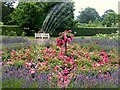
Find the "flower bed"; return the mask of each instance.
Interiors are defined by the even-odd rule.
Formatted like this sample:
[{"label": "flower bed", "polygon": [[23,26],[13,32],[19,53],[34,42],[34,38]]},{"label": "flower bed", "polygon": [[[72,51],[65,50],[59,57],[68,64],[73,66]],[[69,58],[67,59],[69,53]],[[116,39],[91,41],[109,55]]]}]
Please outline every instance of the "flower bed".
[{"label": "flower bed", "polygon": [[[76,43],[72,44],[68,44],[73,40],[73,35],[71,34],[71,30],[66,30],[65,32],[60,34],[60,35],[61,36],[56,39],[57,45],[54,41],[50,46],[42,47],[39,45],[29,45],[29,47],[20,49],[18,50],[10,50],[8,49],[2,52],[3,51],[0,52],[3,62],[1,63],[3,67],[3,87],[15,87],[28,88],[32,87],[41,88],[66,88],[71,87],[71,88],[75,87],[80,88],[102,88],[100,87],[107,88],[117,88],[118,86],[118,79],[117,77],[119,69],[118,70],[119,65],[117,51],[114,49],[107,51],[102,48],[95,42],[89,45],[81,45]],[[11,82],[10,84],[8,83]]]}]

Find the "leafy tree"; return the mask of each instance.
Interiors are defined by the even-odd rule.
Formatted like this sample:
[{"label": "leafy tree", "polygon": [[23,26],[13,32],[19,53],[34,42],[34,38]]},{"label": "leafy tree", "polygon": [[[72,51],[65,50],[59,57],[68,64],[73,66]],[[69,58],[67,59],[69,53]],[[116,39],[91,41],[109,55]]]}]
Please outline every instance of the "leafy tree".
[{"label": "leafy tree", "polygon": [[120,28],[120,14],[118,14],[118,24],[119,26],[118,27]]},{"label": "leafy tree", "polygon": [[108,9],[108,11],[107,9],[101,17],[101,20],[103,20],[105,16],[106,16],[110,13],[115,13],[114,10],[110,9]]},{"label": "leafy tree", "polygon": [[107,9],[104,13],[104,15],[106,15],[110,13],[115,13],[114,10],[110,9],[108,11]]},{"label": "leafy tree", "polygon": [[[2,2],[0,0],[0,11],[3,11],[2,10]],[[0,24],[2,21],[2,13],[0,12]]]},{"label": "leafy tree", "polygon": [[97,18],[100,19],[100,17],[97,11],[96,10],[96,9],[88,7],[86,8],[84,8],[86,9],[81,12],[79,12],[80,14],[81,15],[77,16],[77,20],[78,19],[80,23],[88,23],[89,21],[93,21],[92,22],[96,20]]},{"label": "leafy tree", "polygon": [[4,25],[6,23],[9,18],[9,15],[12,13],[13,9],[12,4],[14,3],[10,2],[12,3],[6,2],[0,2],[0,7],[1,5],[2,11],[1,9],[2,12],[0,16],[2,17],[2,22],[4,22]]},{"label": "leafy tree", "polygon": [[102,22],[102,24],[108,26],[106,27],[111,27],[112,25],[116,25],[118,22],[118,15],[116,13],[112,12],[111,12],[106,15],[105,16]]},{"label": "leafy tree", "polygon": [[[31,34],[32,31],[37,32],[39,29],[40,28],[42,27],[43,22],[45,19],[48,13],[52,11],[50,10],[56,5],[63,3],[64,2],[30,2],[28,3],[23,2],[19,3],[19,4],[16,9],[15,8],[11,15],[10,16],[11,20],[9,20],[7,24],[11,24],[20,25],[21,27],[25,27],[29,28],[29,30],[25,30],[25,31],[27,34],[27,35]],[[72,18],[68,18],[67,20],[57,27],[56,26],[56,30],[58,28],[62,28],[68,26],[68,24],[70,25],[72,20],[74,17],[73,11],[73,7],[70,8],[72,9],[68,9],[66,10],[70,10],[71,14],[70,14]],[[67,15],[65,11],[62,15],[66,15],[67,17],[68,13]]]},{"label": "leafy tree", "polygon": [[25,33],[26,31],[27,35],[31,35],[32,30],[36,30],[35,31],[39,29],[37,28],[40,28],[42,24],[44,19],[45,19],[45,15],[46,16],[44,12],[45,12],[44,10],[44,6],[47,4],[36,2],[31,2],[29,3],[21,2],[12,13],[13,14],[10,14],[11,21],[10,19],[7,24],[19,25],[19,26],[28,28],[30,28],[25,30]]}]

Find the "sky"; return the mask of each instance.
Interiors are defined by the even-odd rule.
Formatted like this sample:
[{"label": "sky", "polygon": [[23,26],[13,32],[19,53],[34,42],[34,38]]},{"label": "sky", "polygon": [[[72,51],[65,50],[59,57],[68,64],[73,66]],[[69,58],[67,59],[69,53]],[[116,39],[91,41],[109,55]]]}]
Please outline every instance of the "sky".
[{"label": "sky", "polygon": [[95,8],[97,12],[98,12],[100,16],[102,16],[106,10],[111,9],[115,11],[117,14],[118,12],[118,3],[120,0],[72,0],[75,2],[74,6],[75,4],[75,9],[76,9],[74,13],[76,17],[78,15],[79,15],[78,11],[81,11],[88,7],[90,7]]},{"label": "sky", "polygon": [[[80,14],[78,12],[83,10],[88,7],[90,7],[95,8],[97,12],[98,12],[100,16],[102,16],[106,10],[111,9],[115,11],[117,14],[118,12],[118,3],[120,0],[72,0],[76,3],[74,5],[76,6],[74,7],[75,9],[74,13],[76,17],[77,16]],[[18,1],[16,1],[16,4],[15,2],[14,6],[15,8],[18,4]]]}]

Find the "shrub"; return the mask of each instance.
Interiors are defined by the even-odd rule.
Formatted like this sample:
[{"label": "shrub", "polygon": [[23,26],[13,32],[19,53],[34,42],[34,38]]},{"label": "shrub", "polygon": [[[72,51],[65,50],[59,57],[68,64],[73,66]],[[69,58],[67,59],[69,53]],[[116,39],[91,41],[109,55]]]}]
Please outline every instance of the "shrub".
[{"label": "shrub", "polygon": [[13,36],[15,35],[20,36],[22,34],[23,30],[24,29],[20,27],[15,25],[4,25],[0,26],[1,29],[2,27],[2,35],[6,35]]},{"label": "shrub", "polygon": [[[75,36],[93,36],[97,34],[106,34],[117,33],[115,32],[119,29],[116,27],[82,27],[78,28],[72,28],[72,31],[75,31],[72,33],[76,32]],[[53,37],[59,36],[59,31],[61,30],[56,30],[52,35],[53,36],[55,36]]]},{"label": "shrub", "polygon": [[92,36],[100,33],[104,34],[108,34],[115,33],[118,29],[119,28],[106,27],[87,27],[83,28],[73,28],[73,31],[77,33],[74,35],[79,36]]}]

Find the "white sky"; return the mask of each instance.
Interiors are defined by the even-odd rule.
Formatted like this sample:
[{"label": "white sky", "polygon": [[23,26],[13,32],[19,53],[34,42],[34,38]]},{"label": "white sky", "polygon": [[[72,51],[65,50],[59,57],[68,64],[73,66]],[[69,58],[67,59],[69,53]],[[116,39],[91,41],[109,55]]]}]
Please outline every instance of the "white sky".
[{"label": "white sky", "polygon": [[18,4],[20,2],[16,1],[15,2],[14,4],[13,2],[13,7],[15,8]]},{"label": "white sky", "polygon": [[[74,6],[75,4],[75,9],[76,9],[74,13],[76,17],[78,15],[80,14],[78,12],[82,10],[83,8],[83,10],[88,7],[90,7],[95,8],[97,12],[98,12],[100,16],[102,16],[106,10],[111,9],[115,11],[117,14],[118,12],[118,3],[120,0],[72,0],[75,2]],[[15,8],[18,4],[18,1],[16,1],[16,4],[15,2],[14,6]],[[120,6],[119,7],[120,9]]]},{"label": "white sky", "polygon": [[75,4],[75,9],[76,9],[74,13],[75,15],[79,15],[78,11],[81,11],[83,7],[83,10],[88,7],[90,7],[95,8],[97,12],[98,12],[100,16],[102,16],[106,10],[111,9],[115,11],[117,14],[118,12],[118,3],[120,0],[72,0],[75,2],[74,6]]}]

